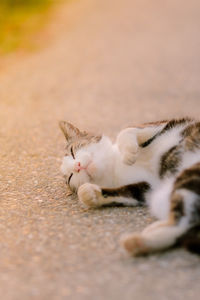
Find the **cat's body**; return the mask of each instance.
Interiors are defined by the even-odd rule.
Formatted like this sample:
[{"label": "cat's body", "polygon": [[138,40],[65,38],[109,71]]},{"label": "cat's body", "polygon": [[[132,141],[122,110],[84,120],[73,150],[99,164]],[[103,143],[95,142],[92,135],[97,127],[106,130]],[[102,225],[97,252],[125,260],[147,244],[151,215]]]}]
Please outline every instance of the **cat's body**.
[{"label": "cat's body", "polygon": [[[190,119],[186,119],[166,121],[146,124],[138,127],[128,128],[119,133],[115,144],[107,137],[96,136],[80,131],[69,123],[61,122],[60,126],[67,140],[67,155],[63,158],[62,171],[70,188],[78,191],[78,195],[81,202],[90,207],[97,207],[110,204],[137,205],[148,204],[151,214],[160,220],[147,227],[141,234],[132,234],[123,239],[123,245],[132,255],[143,254],[164,249],[173,245],[193,228],[197,228],[200,224],[200,123]],[[193,249],[195,244],[194,238],[199,232],[193,233]]]}]

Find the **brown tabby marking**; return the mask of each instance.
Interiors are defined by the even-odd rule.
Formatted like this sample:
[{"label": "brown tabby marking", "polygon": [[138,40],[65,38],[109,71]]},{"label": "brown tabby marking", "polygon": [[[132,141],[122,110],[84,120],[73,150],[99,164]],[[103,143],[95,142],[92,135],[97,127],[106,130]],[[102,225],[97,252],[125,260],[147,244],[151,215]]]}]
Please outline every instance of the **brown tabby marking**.
[{"label": "brown tabby marking", "polygon": [[158,126],[162,125],[166,123],[168,123],[168,121],[167,120],[163,120],[161,121],[149,122],[142,124],[134,126],[134,127],[143,129],[144,128],[152,126]]},{"label": "brown tabby marking", "polygon": [[[196,194],[196,199],[193,205],[190,217],[190,224],[196,224],[200,223],[200,163],[197,163],[188,169],[184,170],[177,178],[174,185],[174,191],[180,189],[185,189],[192,192]],[[179,218],[184,215],[184,205],[183,200],[180,195],[175,194],[175,198],[174,200],[172,195],[172,212],[173,214],[173,209],[175,206],[175,210]]]},{"label": "brown tabby marking", "polygon": [[179,189],[184,188],[197,194],[200,195],[200,163],[196,163],[191,167],[185,170],[177,177],[174,187],[175,189]]},{"label": "brown tabby marking", "polygon": [[87,133],[85,136],[80,137],[76,139],[76,138],[73,139],[67,144],[66,149],[66,154],[64,155],[70,155],[71,151],[71,147],[72,148],[74,153],[75,153],[81,148],[87,146],[91,143],[96,143],[100,141],[102,137],[103,136],[95,136],[91,134],[91,135]]},{"label": "brown tabby marking", "polygon": [[170,217],[170,222],[171,220],[172,224],[177,224],[180,219],[185,215],[184,208],[184,204],[183,197],[179,194],[175,192],[172,196],[171,199]]},{"label": "brown tabby marking", "polygon": [[59,123],[60,128],[62,131],[67,141],[66,151],[67,149],[67,151],[65,155],[70,155],[72,151],[73,152],[75,153],[76,151],[82,147],[89,145],[91,143],[96,143],[100,141],[102,137],[101,135],[96,135],[89,133],[85,131],[81,131],[70,123],[69,122],[61,121]]},{"label": "brown tabby marking", "polygon": [[162,157],[161,157],[159,174],[160,178],[162,178],[166,175],[170,173],[173,174],[177,172],[178,171],[178,167],[181,162],[181,150],[180,146],[174,146],[165,153],[164,153]]},{"label": "brown tabby marking", "polygon": [[159,136],[163,134],[167,131],[172,129],[177,126],[180,125],[191,122],[191,119],[189,118],[184,118],[180,119],[177,119],[179,120],[174,119],[170,121],[166,121],[166,120],[158,122],[146,123],[138,127],[139,128],[144,128],[150,126],[158,126],[166,124],[164,128],[159,132],[157,133],[149,139],[140,145],[142,148],[146,147],[150,144]]},{"label": "brown tabby marking", "polygon": [[[182,155],[183,151],[195,151],[195,150],[200,148],[200,122],[196,122],[187,126],[183,131],[182,134],[183,139],[181,140],[179,145],[173,147],[166,152],[161,158],[159,176],[160,174],[160,178],[162,178],[167,174],[169,173],[173,174],[177,172],[182,159]],[[175,126],[186,123],[191,121],[191,120],[187,118],[185,119],[177,120],[173,120],[169,122],[168,123],[165,127],[158,135],[160,135]]]},{"label": "brown tabby marking", "polygon": [[195,150],[200,148],[200,122],[199,122],[192,124],[185,129],[184,130],[182,133],[184,140],[184,147],[187,152],[187,150],[191,151],[195,151]]},{"label": "brown tabby marking", "polygon": [[145,193],[150,189],[150,185],[146,182],[139,182],[139,183],[127,185],[119,188],[113,189],[102,189],[102,195],[104,198],[111,197],[121,197],[132,198],[137,200],[142,203],[145,201]]},{"label": "brown tabby marking", "polygon": [[160,132],[159,136],[160,135],[164,133],[169,130],[170,130],[175,127],[180,125],[193,121],[189,118],[184,118],[180,119],[174,119],[168,122],[161,132]]},{"label": "brown tabby marking", "polygon": [[177,244],[184,247],[191,252],[196,253],[200,253],[200,225],[192,228],[181,237],[177,240]]}]

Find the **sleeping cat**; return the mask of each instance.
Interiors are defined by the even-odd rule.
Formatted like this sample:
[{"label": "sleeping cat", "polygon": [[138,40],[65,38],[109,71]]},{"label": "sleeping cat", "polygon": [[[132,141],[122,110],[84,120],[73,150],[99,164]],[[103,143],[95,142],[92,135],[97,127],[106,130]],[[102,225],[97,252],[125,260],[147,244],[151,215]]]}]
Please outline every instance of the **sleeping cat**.
[{"label": "sleeping cat", "polygon": [[114,145],[107,136],[96,135],[80,130],[69,123],[62,121],[59,126],[63,132],[67,142],[66,151],[61,168],[67,184],[72,191],[78,193],[79,200],[88,207],[98,207],[112,204],[134,206],[148,204],[151,215],[159,220],[147,227],[140,233],[134,233],[122,238],[122,243],[125,249],[132,255],[142,255],[163,250],[179,243],[185,244],[188,249],[200,253],[199,227],[200,223],[200,122],[187,118],[183,119],[148,123],[143,125],[125,129],[120,132]]}]

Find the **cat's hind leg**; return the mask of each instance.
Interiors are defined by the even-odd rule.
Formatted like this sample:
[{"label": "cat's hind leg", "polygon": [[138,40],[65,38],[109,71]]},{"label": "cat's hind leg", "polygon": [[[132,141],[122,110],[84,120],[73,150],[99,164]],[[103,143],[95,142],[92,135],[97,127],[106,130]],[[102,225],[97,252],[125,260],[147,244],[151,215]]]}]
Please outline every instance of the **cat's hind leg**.
[{"label": "cat's hind leg", "polygon": [[172,192],[170,200],[170,212],[166,221],[158,221],[152,224],[145,229],[144,229],[142,233],[134,233],[122,238],[122,243],[125,249],[132,255],[142,255],[166,249],[176,244],[178,240],[188,232],[191,228],[200,224],[200,164],[197,164],[192,167],[184,171],[179,175],[174,184],[174,189]]},{"label": "cat's hind leg", "polygon": [[88,207],[97,207],[109,205],[116,205],[133,206],[140,205],[144,204],[145,198],[145,193],[150,189],[150,185],[145,182],[140,182],[138,183],[124,186],[117,188],[112,189],[106,188],[101,188],[97,185],[89,183],[86,183],[79,187],[78,191],[78,195],[79,199],[82,203]]},{"label": "cat's hind leg", "polygon": [[164,250],[172,246],[176,243],[177,239],[185,233],[187,229],[183,226],[179,226],[173,225],[166,221],[166,222],[162,221],[158,221],[149,226],[141,233],[135,233],[122,237],[121,242],[122,246],[133,256],[144,255]]}]

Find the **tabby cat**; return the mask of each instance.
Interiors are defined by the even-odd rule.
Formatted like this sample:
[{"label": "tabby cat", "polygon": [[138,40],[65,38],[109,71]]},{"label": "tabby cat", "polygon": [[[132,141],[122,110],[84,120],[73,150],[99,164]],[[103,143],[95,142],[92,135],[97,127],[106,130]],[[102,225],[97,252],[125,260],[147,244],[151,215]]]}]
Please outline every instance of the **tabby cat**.
[{"label": "tabby cat", "polygon": [[200,122],[187,118],[175,120],[154,122],[122,130],[117,137],[115,144],[107,136],[93,134],[80,130],[68,122],[60,121],[60,127],[63,132],[67,142],[66,151],[61,168],[68,186],[73,192],[77,192],[79,200],[88,207],[97,207],[109,205],[125,205],[129,206],[148,205],[151,215],[159,220],[148,226],[140,233],[134,233],[122,238],[122,246],[132,255],[142,255],[166,249],[178,243],[183,244],[191,251],[200,253],[200,126]]}]

